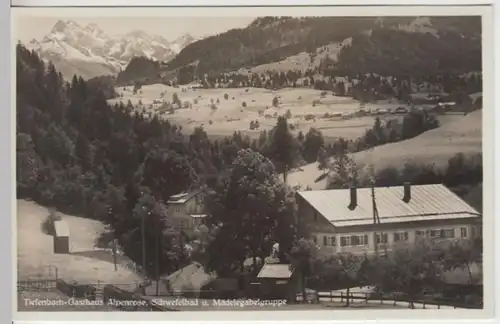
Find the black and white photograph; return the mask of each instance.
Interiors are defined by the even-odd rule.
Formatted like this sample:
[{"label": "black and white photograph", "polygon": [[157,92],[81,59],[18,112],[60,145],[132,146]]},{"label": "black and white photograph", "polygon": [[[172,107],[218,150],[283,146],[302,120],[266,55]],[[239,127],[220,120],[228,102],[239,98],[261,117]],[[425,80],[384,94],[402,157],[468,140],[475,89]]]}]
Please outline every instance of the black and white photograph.
[{"label": "black and white photograph", "polygon": [[493,195],[482,182],[492,175],[483,172],[483,145],[489,140],[482,122],[494,107],[483,104],[483,92],[492,91],[483,84],[484,59],[483,16],[474,15],[394,15],[326,15],[276,15],[216,15],[180,16],[114,15],[112,8],[103,8],[100,15],[66,14],[54,8],[40,15],[18,7],[13,23],[16,184],[17,312],[63,312],[322,311],[344,314],[350,311],[403,310],[410,313],[431,310],[483,310],[488,298],[483,289],[483,229],[492,225],[493,211],[484,205],[483,193]]}]

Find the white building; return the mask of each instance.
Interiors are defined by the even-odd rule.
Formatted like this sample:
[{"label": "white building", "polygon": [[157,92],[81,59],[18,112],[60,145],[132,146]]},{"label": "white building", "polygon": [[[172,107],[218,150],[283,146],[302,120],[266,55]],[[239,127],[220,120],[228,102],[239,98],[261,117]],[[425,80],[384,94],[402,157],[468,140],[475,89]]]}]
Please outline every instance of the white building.
[{"label": "white building", "polygon": [[197,191],[185,192],[171,196],[167,203],[168,213],[176,222],[178,226],[184,229],[192,230],[204,223],[204,218],[207,216],[204,213],[204,190],[195,190]]},{"label": "white building", "polygon": [[[468,238],[480,236],[482,230],[481,223],[482,215],[443,185],[414,185],[407,184],[403,186],[366,188],[356,188],[297,192],[298,210],[298,222],[299,228],[305,229],[320,248],[321,252],[326,254],[342,252],[359,253],[370,253],[375,251],[375,234],[377,239],[379,250],[389,250],[396,245],[413,243],[420,236],[432,239],[449,239]],[[376,209],[379,221],[375,221]]]}]

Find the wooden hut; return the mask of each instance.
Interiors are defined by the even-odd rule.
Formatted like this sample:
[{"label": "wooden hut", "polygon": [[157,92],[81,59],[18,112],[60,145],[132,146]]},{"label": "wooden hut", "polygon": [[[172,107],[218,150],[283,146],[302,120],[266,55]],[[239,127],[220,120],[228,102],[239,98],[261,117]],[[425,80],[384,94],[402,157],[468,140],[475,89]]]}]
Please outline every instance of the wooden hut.
[{"label": "wooden hut", "polygon": [[59,254],[66,254],[70,253],[69,242],[69,228],[67,223],[64,220],[54,221],[54,228],[53,245],[54,253]]},{"label": "wooden hut", "polygon": [[299,281],[296,273],[289,264],[265,264],[262,268],[257,276],[257,280],[259,288],[259,292],[260,298],[272,300],[273,299],[278,299],[287,300],[289,303],[295,301],[298,290],[298,285]]}]

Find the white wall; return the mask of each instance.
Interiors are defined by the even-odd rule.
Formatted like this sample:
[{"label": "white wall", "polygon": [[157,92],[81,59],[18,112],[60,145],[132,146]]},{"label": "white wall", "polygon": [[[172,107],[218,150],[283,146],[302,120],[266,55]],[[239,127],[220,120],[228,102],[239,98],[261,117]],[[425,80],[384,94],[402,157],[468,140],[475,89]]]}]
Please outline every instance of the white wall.
[{"label": "white wall", "polygon": [[[373,231],[369,231],[365,232],[334,233],[316,232],[312,234],[312,239],[316,238],[317,245],[320,247],[320,253],[325,255],[342,252],[357,253],[370,253],[375,252],[375,232]],[[453,229],[454,239],[462,239],[461,232],[462,227],[466,230],[466,238],[479,237],[481,230],[480,226],[468,224],[466,223],[458,225],[450,225],[445,222],[441,225],[435,225],[428,227],[423,226],[417,227],[404,227],[403,223],[401,227],[381,231],[376,233],[380,235],[382,233],[387,235],[387,244],[378,244],[378,249],[382,250],[385,248],[390,249],[395,246],[407,244],[413,244],[416,240],[416,232],[420,231],[424,232],[433,230],[438,231],[436,235],[440,235],[440,231],[443,229]],[[366,244],[341,246],[342,237],[354,236],[352,235],[362,236],[366,235],[368,239]],[[394,237],[394,233],[403,233],[407,233],[408,240],[395,242]],[[335,246],[331,246],[331,237],[335,237]],[[324,236],[326,236],[328,245],[324,246]]]}]

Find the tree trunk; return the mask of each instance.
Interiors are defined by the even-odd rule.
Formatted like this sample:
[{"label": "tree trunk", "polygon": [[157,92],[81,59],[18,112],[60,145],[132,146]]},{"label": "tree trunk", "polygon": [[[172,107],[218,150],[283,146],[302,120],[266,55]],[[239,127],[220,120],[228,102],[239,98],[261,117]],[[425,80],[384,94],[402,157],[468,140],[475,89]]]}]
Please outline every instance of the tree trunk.
[{"label": "tree trunk", "polygon": [[302,299],[302,303],[307,303],[306,283],[306,278],[304,273],[302,271],[301,276],[301,283]]}]

